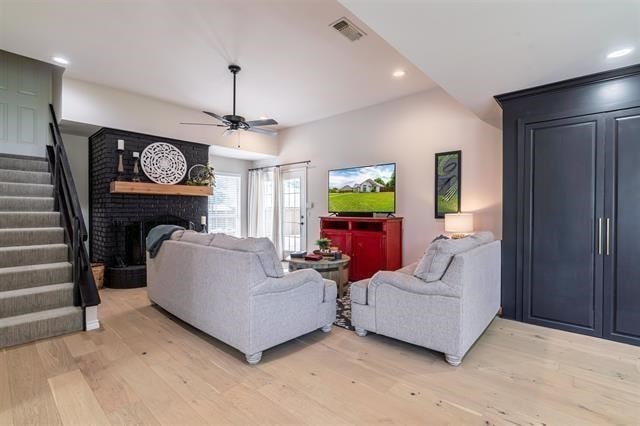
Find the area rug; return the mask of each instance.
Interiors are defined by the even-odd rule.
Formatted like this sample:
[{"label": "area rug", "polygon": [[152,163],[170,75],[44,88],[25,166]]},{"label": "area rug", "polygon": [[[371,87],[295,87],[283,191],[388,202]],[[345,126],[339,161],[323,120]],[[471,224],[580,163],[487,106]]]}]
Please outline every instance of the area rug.
[{"label": "area rug", "polygon": [[333,324],[337,326],[349,330],[355,330],[351,323],[351,299],[350,295],[351,291],[351,283],[348,283],[346,291],[344,296],[340,298],[337,298],[337,303],[336,320]]}]

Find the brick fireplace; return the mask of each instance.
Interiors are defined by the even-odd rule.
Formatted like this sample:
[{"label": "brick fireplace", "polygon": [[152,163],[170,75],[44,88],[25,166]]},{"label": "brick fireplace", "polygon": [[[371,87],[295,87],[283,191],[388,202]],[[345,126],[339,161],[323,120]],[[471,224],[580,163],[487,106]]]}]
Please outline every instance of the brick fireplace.
[{"label": "brick fireplace", "polygon": [[[100,262],[106,264],[105,286],[122,287],[140,286],[146,284],[146,274],[144,250],[144,239],[149,229],[159,223],[177,224],[186,227],[190,224],[198,230],[200,229],[200,217],[207,215],[207,197],[165,195],[112,194],[108,191],[110,183],[118,178],[117,166],[118,158],[117,141],[122,138],[125,142],[125,149],[123,159],[125,174],[121,178],[131,181],[134,162],[133,152],[142,152],[147,145],[156,142],[165,142],[173,145],[182,152],[186,159],[188,168],[195,164],[208,164],[208,145],[199,144],[120,130],[103,128],[89,138],[89,158],[90,196],[89,202],[90,252],[92,262]],[[150,182],[141,170],[140,178],[142,182]]]}]

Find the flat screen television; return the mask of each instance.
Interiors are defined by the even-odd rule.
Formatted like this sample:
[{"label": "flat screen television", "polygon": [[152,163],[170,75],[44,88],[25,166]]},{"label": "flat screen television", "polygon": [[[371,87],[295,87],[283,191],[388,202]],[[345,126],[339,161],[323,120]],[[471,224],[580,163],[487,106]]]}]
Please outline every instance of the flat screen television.
[{"label": "flat screen television", "polygon": [[328,212],[343,215],[352,214],[395,213],[396,201],[395,189],[396,185],[396,163],[388,163],[376,165],[339,169],[329,171],[328,206]]}]

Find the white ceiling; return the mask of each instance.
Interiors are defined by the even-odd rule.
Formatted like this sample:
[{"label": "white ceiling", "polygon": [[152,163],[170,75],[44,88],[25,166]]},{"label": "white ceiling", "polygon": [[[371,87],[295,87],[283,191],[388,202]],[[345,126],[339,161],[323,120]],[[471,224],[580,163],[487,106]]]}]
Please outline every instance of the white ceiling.
[{"label": "white ceiling", "polygon": [[[221,114],[232,113],[232,80],[226,65],[237,62],[243,69],[238,76],[238,113],[250,119],[266,116],[276,118],[284,128],[381,102],[430,88],[435,84],[382,39],[363,25],[368,36],[356,42],[350,42],[328,25],[349,12],[335,0],[90,0],[0,0],[0,48],[51,63],[54,55],[70,59],[65,76],[118,88],[201,110],[205,109]],[[392,79],[391,72],[399,67],[408,71],[403,79]],[[202,120],[214,122],[203,115]]]},{"label": "white ceiling", "polygon": [[[486,121],[497,126],[501,125],[501,112],[492,97],[498,94],[634,64],[640,63],[640,0],[375,0],[339,0],[343,4],[448,92]],[[606,59],[609,52],[627,46],[636,48],[631,54],[617,59]]]}]

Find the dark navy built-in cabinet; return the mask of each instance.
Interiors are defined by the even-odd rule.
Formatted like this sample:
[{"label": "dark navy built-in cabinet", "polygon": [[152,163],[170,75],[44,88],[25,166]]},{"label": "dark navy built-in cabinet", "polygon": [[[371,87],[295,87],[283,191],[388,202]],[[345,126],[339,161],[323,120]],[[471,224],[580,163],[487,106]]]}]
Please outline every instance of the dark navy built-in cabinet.
[{"label": "dark navy built-in cabinet", "polygon": [[504,316],[531,323],[640,345],[640,65],[495,97],[503,107],[504,163],[502,306]]}]

